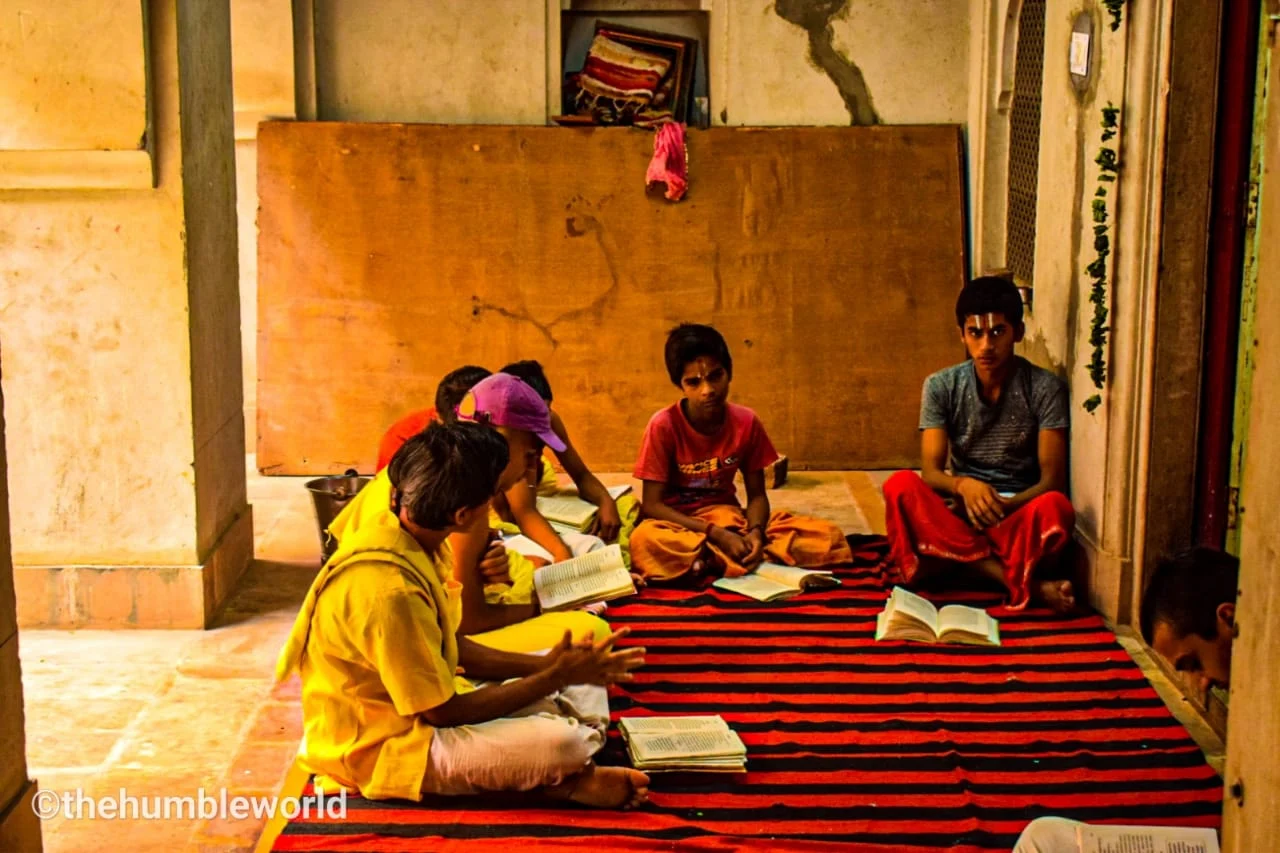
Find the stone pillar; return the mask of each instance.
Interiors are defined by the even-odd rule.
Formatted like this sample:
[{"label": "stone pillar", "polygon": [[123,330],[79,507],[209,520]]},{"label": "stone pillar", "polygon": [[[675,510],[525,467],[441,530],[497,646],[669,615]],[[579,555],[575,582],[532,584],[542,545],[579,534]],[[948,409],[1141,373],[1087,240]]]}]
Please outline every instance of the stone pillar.
[{"label": "stone pillar", "polygon": [[[229,15],[228,2],[140,4],[135,0],[101,0],[37,5],[0,0],[0,61],[0,90],[9,92],[37,75],[43,89],[0,103],[0,128],[0,158],[0,243],[6,259],[0,313],[0,339],[4,342],[11,521],[19,622],[23,626],[206,627],[252,557],[252,523],[246,493],[241,377]],[[134,164],[144,155],[150,171],[140,174]]]},{"label": "stone pillar", "polygon": [[41,851],[41,832],[31,801],[37,790],[36,783],[28,778],[25,751],[24,703],[20,668],[13,574],[10,553],[3,419],[3,398],[0,394],[0,850]]}]

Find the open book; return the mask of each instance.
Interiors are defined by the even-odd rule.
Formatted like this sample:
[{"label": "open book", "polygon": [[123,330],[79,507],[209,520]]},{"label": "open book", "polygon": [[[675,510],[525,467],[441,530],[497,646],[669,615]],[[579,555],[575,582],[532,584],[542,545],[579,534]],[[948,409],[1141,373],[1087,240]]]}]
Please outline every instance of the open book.
[{"label": "open book", "polygon": [[[590,526],[598,510],[596,506],[582,499],[576,494],[569,493],[550,496],[541,496],[536,498],[537,511],[560,532],[583,532]],[[616,500],[631,490],[631,485],[621,485],[607,488],[608,493]]]},{"label": "open book", "polygon": [[806,590],[840,587],[840,581],[830,571],[810,570],[767,562],[763,562],[751,573],[737,578],[721,578],[714,582],[714,587],[741,594],[759,601],[770,601],[792,597]]},{"label": "open book", "polygon": [[619,729],[626,743],[634,768],[648,772],[746,772],[746,747],[720,716],[689,716],[684,717],[638,717],[624,718],[619,721]]},{"label": "open book", "polygon": [[1219,853],[1220,849],[1215,830],[1209,828],[1120,826],[1108,825],[1082,825],[1077,828],[1077,839],[1081,853]]},{"label": "open book", "polygon": [[998,622],[981,609],[959,605],[948,605],[939,610],[929,601],[895,585],[883,611],[877,617],[876,640],[907,640],[928,643],[959,643],[1000,646]]},{"label": "open book", "polygon": [[605,601],[637,593],[634,583],[624,563],[620,546],[614,544],[578,557],[539,568],[534,573],[534,585],[542,611],[564,610],[600,601]]}]

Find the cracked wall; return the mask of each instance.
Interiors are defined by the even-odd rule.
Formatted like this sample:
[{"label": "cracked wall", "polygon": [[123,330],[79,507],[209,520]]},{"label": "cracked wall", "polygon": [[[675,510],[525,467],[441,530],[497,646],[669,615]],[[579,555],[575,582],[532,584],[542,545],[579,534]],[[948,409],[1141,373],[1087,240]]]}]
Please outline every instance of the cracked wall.
[{"label": "cracked wall", "polygon": [[965,123],[968,108],[969,4],[950,0],[783,0],[758,0],[736,5],[728,23],[726,104],[712,106],[718,116],[724,106],[728,125],[891,124]]}]

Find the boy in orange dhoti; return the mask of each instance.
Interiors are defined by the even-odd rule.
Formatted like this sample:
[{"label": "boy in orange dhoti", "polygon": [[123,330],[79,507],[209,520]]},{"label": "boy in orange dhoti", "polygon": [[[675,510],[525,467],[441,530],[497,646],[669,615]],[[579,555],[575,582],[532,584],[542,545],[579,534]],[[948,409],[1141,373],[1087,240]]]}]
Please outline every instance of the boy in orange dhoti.
[{"label": "boy in orange dhoti", "polygon": [[[650,580],[671,580],[687,574],[741,576],[766,559],[783,564],[812,567],[851,562],[852,552],[842,532],[830,522],[771,510],[764,480],[764,468],[779,458],[760,420],[751,409],[727,402],[733,362],[723,337],[708,325],[683,324],[670,332],[664,354],[669,377],[685,397],[653,415],[646,429],[633,476],[643,482],[641,521],[631,536],[632,568]],[[742,470],[748,498],[745,512],[738,502],[733,478]]]}]

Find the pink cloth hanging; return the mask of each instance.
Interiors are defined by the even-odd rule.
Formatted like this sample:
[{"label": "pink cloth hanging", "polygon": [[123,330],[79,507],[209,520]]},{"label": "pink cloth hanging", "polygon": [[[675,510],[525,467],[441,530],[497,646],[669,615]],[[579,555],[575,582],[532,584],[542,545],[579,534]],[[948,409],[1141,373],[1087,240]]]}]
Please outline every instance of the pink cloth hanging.
[{"label": "pink cloth hanging", "polygon": [[665,183],[666,187],[665,196],[668,200],[677,201],[683,197],[687,188],[687,156],[685,140],[685,125],[675,122],[666,122],[659,127],[655,136],[654,153],[646,173],[646,188],[656,183]]}]

